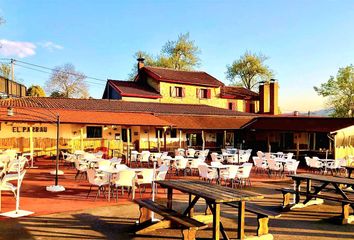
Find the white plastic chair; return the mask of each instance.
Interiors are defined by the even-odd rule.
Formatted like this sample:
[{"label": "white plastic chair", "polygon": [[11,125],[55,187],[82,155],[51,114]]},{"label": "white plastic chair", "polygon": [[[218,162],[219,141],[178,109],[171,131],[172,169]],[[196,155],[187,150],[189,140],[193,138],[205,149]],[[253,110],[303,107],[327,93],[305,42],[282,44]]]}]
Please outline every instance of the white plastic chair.
[{"label": "white plastic chair", "polygon": [[214,152],[210,154],[212,155],[211,156],[212,162],[223,162],[224,158],[223,160],[223,156],[218,155],[218,153]]},{"label": "white plastic chair", "polygon": [[138,152],[136,151],[131,151],[130,158],[130,162],[132,166],[132,163],[136,163],[137,166],[138,164]]},{"label": "white plastic chair", "polygon": [[145,191],[145,189],[146,185],[150,185],[152,190],[152,183],[154,179],[153,178],[154,170],[152,169],[143,169],[139,174],[138,176],[142,176],[142,178],[138,178],[136,181],[137,186],[138,185],[140,193],[141,198],[142,196],[141,186],[143,186]]},{"label": "white plastic chair", "polygon": [[122,191],[122,196],[124,193],[124,187],[127,187],[128,189],[128,197],[131,192],[135,182],[136,174],[134,170],[121,170],[117,175],[114,181],[114,185],[116,190],[116,201],[118,201],[118,187],[121,187]]},{"label": "white plastic chair", "polygon": [[193,172],[197,172],[198,170],[198,166],[205,161],[204,160],[201,156],[201,158],[192,159],[192,160],[189,166],[188,167],[190,170],[192,176],[193,174]]},{"label": "white plastic chair", "polygon": [[227,181],[229,181],[231,182],[231,186],[232,188],[234,187],[235,179],[237,175],[239,167],[240,166],[234,165],[230,165],[227,170],[223,171],[221,174],[221,179],[223,179],[225,183],[225,185],[227,185]]},{"label": "white plastic chair", "polygon": [[287,160],[291,160],[294,154],[294,153],[291,152],[286,154],[286,158]]},{"label": "white plastic chair", "polygon": [[251,182],[249,177],[250,175],[253,164],[251,163],[245,163],[239,168],[239,172],[236,175],[238,179],[239,183],[239,184],[242,188],[243,185],[246,186],[248,181],[249,185],[250,186],[251,186]]},{"label": "white plastic chair", "polygon": [[341,163],[338,158],[337,160],[335,160],[332,162],[327,162],[326,169],[331,171],[331,173],[333,176],[335,172],[336,174],[338,173],[341,166]]},{"label": "white plastic chair", "polygon": [[261,159],[258,157],[254,157],[256,156],[252,157],[254,165],[256,169],[256,172],[262,171],[260,172],[265,172],[268,168],[266,163],[264,163],[263,159]]},{"label": "white plastic chair", "polygon": [[85,176],[86,178],[86,173],[89,167],[88,163],[84,161],[78,160],[80,159],[75,159],[75,162],[74,162],[76,170],[77,170],[77,172],[75,176],[75,181],[77,178],[77,177],[81,175],[81,176]]},{"label": "white plastic chair", "polygon": [[275,159],[268,157],[266,160],[268,168],[269,173],[268,171],[269,176],[271,176],[272,172],[275,172],[275,174],[279,173],[280,176],[283,169],[282,168],[282,164],[280,162],[276,162]]},{"label": "white plastic chair", "polygon": [[310,159],[309,162],[310,168],[314,171],[319,171],[321,173],[323,170],[324,164],[320,161],[318,157],[314,157]]},{"label": "white plastic chair", "polygon": [[214,180],[218,179],[217,172],[215,169],[210,169],[207,164],[202,164],[198,166],[199,176],[204,180],[211,182]]},{"label": "white plastic chair", "polygon": [[[11,191],[14,195],[15,199],[16,197],[16,193],[17,187],[20,187],[22,183],[24,177],[26,173],[26,170],[21,171],[19,176],[18,173],[12,174],[8,174],[3,176],[3,177],[0,181],[0,190],[3,191]],[[18,176],[19,178],[20,186],[15,186],[9,181],[16,181],[18,180]]]},{"label": "white plastic chair", "polygon": [[245,152],[244,154],[240,155],[239,159],[240,163],[243,163],[248,162],[251,155],[250,153]]},{"label": "white plastic chair", "polygon": [[150,153],[149,151],[142,151],[141,155],[140,153],[140,159],[139,157],[140,163],[141,165],[146,164],[147,166],[148,167],[149,167],[149,163]]},{"label": "white plastic chair", "polygon": [[162,153],[151,153],[150,156],[150,161],[154,162],[158,160],[160,157],[161,159]]},{"label": "white plastic chair", "polygon": [[186,151],[186,156],[192,158],[194,158],[196,150],[191,148]]},{"label": "white plastic chair", "polygon": [[188,159],[187,158],[183,158],[183,157],[177,161],[176,168],[176,174],[179,175],[179,171],[183,171],[184,176],[186,173],[185,171],[187,167],[188,161]]},{"label": "white plastic chair", "polygon": [[100,197],[100,194],[102,191],[104,195],[105,191],[105,186],[109,185],[108,179],[104,178],[97,178],[96,175],[96,171],[93,169],[88,169],[87,171],[87,175],[89,183],[90,183],[90,187],[89,191],[87,195],[87,199],[88,198],[93,186],[95,186],[98,188],[97,193],[95,199],[96,200],[99,195]]},{"label": "white plastic chair", "polygon": [[226,158],[228,163],[233,164],[238,164],[239,162],[239,156],[238,154],[234,154],[230,156],[226,156],[228,157]]},{"label": "white plastic chair", "polygon": [[297,169],[299,165],[300,161],[299,161],[293,160],[295,161],[287,161],[284,167],[284,171],[285,171],[291,174],[295,174],[297,173]]}]

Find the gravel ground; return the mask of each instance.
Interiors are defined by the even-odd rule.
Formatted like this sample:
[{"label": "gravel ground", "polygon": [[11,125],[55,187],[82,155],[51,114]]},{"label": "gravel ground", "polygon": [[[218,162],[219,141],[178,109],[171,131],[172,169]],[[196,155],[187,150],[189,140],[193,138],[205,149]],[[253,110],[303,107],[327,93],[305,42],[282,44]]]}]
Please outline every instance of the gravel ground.
[{"label": "gravel ground", "polygon": [[[136,224],[139,214],[138,206],[133,203],[128,205],[119,205],[99,207],[82,211],[68,212],[43,216],[27,217],[19,219],[9,219],[1,221],[0,228],[0,239],[118,239],[133,239],[137,240],[146,239],[181,239],[181,230],[169,229],[155,231],[143,236],[137,236],[133,234],[137,228]],[[309,239],[313,240],[318,239],[354,239],[354,225],[341,225],[335,222],[335,217],[340,215],[341,207],[337,204],[327,202],[319,206],[311,206],[303,209],[299,209],[284,213],[277,219],[269,219],[270,231],[276,239],[297,239],[302,240]],[[274,206],[274,208],[278,208],[281,202],[281,195],[273,189],[283,186],[289,186],[290,182],[282,182],[278,183],[268,182],[257,182],[250,190],[255,191],[264,195],[265,199],[262,200],[261,204]],[[231,238],[236,238],[237,220],[237,210],[224,206],[222,208],[222,221]],[[246,213],[246,235],[254,235],[256,230],[256,219],[255,215]],[[187,199],[185,195],[181,194],[174,194],[175,197],[173,205],[175,209],[181,209],[185,208]],[[211,239],[211,229],[209,228],[198,232],[197,239]],[[196,207],[196,212],[203,212],[205,207],[201,200]]]}]

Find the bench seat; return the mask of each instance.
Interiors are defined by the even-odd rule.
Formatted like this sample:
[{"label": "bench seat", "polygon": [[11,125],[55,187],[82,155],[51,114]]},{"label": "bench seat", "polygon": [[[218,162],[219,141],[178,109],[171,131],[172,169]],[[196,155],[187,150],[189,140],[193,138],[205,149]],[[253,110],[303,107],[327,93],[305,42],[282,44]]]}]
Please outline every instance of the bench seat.
[{"label": "bench seat", "polygon": [[[246,202],[245,206],[245,210],[252,213],[257,215],[258,225],[257,232],[257,236],[260,236],[268,234],[269,230],[268,224],[269,220],[269,218],[273,218],[271,219],[277,218],[281,216],[280,212],[275,211],[269,207],[268,206],[264,206],[258,205],[254,203]],[[230,207],[238,208],[238,203],[225,203],[225,205],[232,206]]]},{"label": "bench seat", "polygon": [[[348,219],[350,218],[350,206],[354,211],[354,199],[344,199],[340,197],[338,197],[322,194],[318,194],[308,193],[305,191],[299,191],[299,194],[311,197],[318,198],[330,201],[342,203],[342,219],[343,217],[342,223],[344,224],[350,222]],[[297,192],[293,189],[286,188],[283,188],[279,189],[275,189],[282,192],[283,196],[283,208],[287,208],[291,205],[290,202],[290,198],[291,194],[295,194]],[[316,189],[316,185],[314,188]]]},{"label": "bench seat", "polygon": [[[172,222],[182,227],[183,239],[187,240],[191,240],[195,239],[196,231],[201,229],[205,229],[209,226],[205,224],[175,211],[157,203],[149,199],[138,199],[134,201],[140,206],[140,214],[139,223],[141,224],[151,220],[151,211],[157,213],[165,219],[170,221],[167,222]],[[156,230],[153,227],[148,230]]]}]

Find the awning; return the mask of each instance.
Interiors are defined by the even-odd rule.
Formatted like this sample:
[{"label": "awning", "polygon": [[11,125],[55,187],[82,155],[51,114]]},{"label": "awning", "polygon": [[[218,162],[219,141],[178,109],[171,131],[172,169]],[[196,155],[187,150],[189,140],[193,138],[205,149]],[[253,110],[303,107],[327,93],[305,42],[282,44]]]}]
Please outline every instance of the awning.
[{"label": "awning", "polygon": [[14,116],[7,116],[7,108],[0,108],[0,121],[19,122],[38,122],[42,123],[49,122],[56,122],[56,114],[59,114],[61,123],[72,124],[86,124],[109,125],[120,125],[143,126],[169,126],[174,125],[170,123],[151,114],[147,113],[132,113],[116,112],[94,111],[71,110],[55,109],[50,109],[50,111],[46,109],[36,108],[14,108]]},{"label": "awning", "polygon": [[213,130],[211,129],[217,130],[236,129],[240,129],[244,125],[253,119],[253,117],[235,116],[200,116],[178,115],[158,115],[159,118],[164,120],[173,124],[175,128],[182,129],[196,129]]}]

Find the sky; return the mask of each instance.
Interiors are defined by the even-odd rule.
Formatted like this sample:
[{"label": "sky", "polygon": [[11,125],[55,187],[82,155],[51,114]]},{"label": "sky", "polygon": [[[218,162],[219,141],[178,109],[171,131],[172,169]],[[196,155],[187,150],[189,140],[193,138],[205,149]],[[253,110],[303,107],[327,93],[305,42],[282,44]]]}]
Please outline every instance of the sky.
[{"label": "sky", "polygon": [[[126,80],[137,60],[133,56],[139,49],[157,55],[168,40],[176,40],[179,34],[190,32],[190,37],[201,50],[199,70],[205,71],[227,84],[231,83],[225,77],[226,67],[247,51],[264,54],[270,58],[265,62],[274,72],[280,86],[279,93],[279,104],[282,112],[303,111],[312,111],[326,108],[324,99],[316,94],[313,88],[328,80],[331,75],[336,75],[339,68],[354,63],[354,1],[348,0],[307,0],[287,1],[283,0],[225,1],[198,0],[114,1],[53,0],[49,1],[41,0],[22,1],[16,0],[0,0],[0,14],[7,22],[0,26],[0,62],[6,62],[5,58],[13,58],[18,60],[51,68],[71,62],[78,71],[97,79],[88,79],[91,97],[101,98],[106,78]],[[48,70],[36,71],[17,65],[14,70],[18,79],[27,86],[34,84],[44,86],[49,77]]]}]

